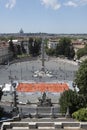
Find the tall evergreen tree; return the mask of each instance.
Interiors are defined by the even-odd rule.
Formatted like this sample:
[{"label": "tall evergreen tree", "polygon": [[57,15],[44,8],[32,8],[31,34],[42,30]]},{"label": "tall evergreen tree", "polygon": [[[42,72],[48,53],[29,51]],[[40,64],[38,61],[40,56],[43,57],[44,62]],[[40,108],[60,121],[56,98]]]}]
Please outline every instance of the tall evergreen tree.
[{"label": "tall evergreen tree", "polygon": [[41,42],[39,39],[35,39],[31,38],[29,40],[29,53],[33,56],[38,56],[40,54]]},{"label": "tall evergreen tree", "polygon": [[23,40],[21,43],[21,50],[24,55],[26,52],[25,48],[24,47]]},{"label": "tall evergreen tree", "polygon": [[33,37],[29,38],[28,46],[29,50],[29,54],[32,55],[33,55],[33,38],[31,38]]},{"label": "tall evergreen tree", "polygon": [[20,55],[22,54],[21,46],[19,45],[15,46],[17,47],[17,54]]},{"label": "tall evergreen tree", "polygon": [[14,59],[16,56],[16,49],[13,43],[12,38],[11,38],[9,42],[9,52],[10,50],[13,54]]},{"label": "tall evergreen tree", "polygon": [[0,88],[0,102],[3,94],[2,88]]},{"label": "tall evergreen tree", "polygon": [[[3,109],[4,108],[0,107],[0,119],[3,115]],[[3,94],[2,88],[0,88],[0,102]]]}]

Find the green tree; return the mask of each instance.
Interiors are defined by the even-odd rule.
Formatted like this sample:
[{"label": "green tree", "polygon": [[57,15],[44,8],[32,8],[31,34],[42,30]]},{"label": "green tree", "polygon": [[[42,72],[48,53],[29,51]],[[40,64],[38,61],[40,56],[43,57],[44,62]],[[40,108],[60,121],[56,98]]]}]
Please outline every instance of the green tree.
[{"label": "green tree", "polygon": [[29,54],[32,55],[33,47],[32,43],[33,45],[33,38],[31,38],[33,37],[29,38],[28,45],[29,50]]},{"label": "green tree", "polygon": [[70,58],[74,58],[75,54],[75,51],[73,46],[71,44],[70,51]]},{"label": "green tree", "polygon": [[3,94],[2,88],[0,88],[0,102]]},{"label": "green tree", "polygon": [[82,108],[72,114],[72,117],[76,119],[76,120],[83,121],[87,121],[87,109],[86,108]]},{"label": "green tree", "polygon": [[0,118],[3,117],[4,111],[4,110],[1,106],[0,108]]},{"label": "green tree", "polygon": [[[0,119],[3,115],[3,108],[0,107]],[[3,94],[2,88],[0,88],[0,102]]]},{"label": "green tree", "polygon": [[6,38],[8,37],[2,36],[0,37],[0,41],[6,41],[6,43],[8,39]]},{"label": "green tree", "polygon": [[87,45],[85,45],[85,47],[78,50],[77,53],[77,57],[79,60],[82,56],[87,55]]},{"label": "green tree", "polygon": [[61,38],[58,45],[57,46],[55,51],[56,55],[56,56],[63,55],[66,57],[71,58],[73,58],[75,54],[75,52],[73,46],[72,46],[70,38],[63,37],[65,38]]},{"label": "green tree", "polygon": [[[86,99],[86,103],[87,101],[87,60],[86,60],[82,62],[76,74],[75,82],[77,86],[79,89],[79,94],[84,95],[82,96]],[[87,103],[85,104],[87,105]]]},{"label": "green tree", "polygon": [[17,47],[17,54],[20,55],[22,54],[21,46],[19,45],[15,46]]},{"label": "green tree", "polygon": [[29,53],[33,56],[38,56],[40,54],[41,48],[41,42],[42,40],[38,38],[36,39],[30,38],[29,41]]},{"label": "green tree", "polygon": [[49,48],[51,49],[46,48],[46,50],[45,50],[47,55],[52,56],[54,56],[55,52],[55,49]]},{"label": "green tree", "polygon": [[16,56],[16,49],[13,43],[12,38],[11,38],[9,42],[9,52],[10,50],[13,54],[13,58],[17,57]]},{"label": "green tree", "polygon": [[37,56],[40,54],[41,48],[41,41],[39,39],[35,39],[34,44],[34,55]]},{"label": "green tree", "polygon": [[59,43],[56,47],[55,51],[55,55],[58,56],[60,55],[64,55],[63,48],[62,50],[63,45]]},{"label": "green tree", "polygon": [[80,57],[84,56],[84,48],[80,49],[77,51],[77,58],[80,59]]},{"label": "green tree", "polygon": [[60,106],[60,110],[62,113],[66,113],[67,109],[68,107],[69,109],[69,113],[71,114],[75,111],[79,109],[80,105],[79,100],[79,96],[77,92],[69,89],[69,90],[63,92],[60,97],[59,102]]},{"label": "green tree", "polygon": [[21,45],[21,50],[24,55],[26,53],[26,49],[24,47],[24,42],[22,40]]}]

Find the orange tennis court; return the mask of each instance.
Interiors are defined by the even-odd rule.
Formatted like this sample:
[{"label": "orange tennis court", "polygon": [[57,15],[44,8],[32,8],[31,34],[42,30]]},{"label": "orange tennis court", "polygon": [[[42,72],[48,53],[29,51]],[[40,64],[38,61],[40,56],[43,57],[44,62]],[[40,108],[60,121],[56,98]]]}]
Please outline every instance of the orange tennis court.
[{"label": "orange tennis court", "polygon": [[68,84],[64,83],[19,83],[17,87],[17,91],[20,92],[46,92],[46,91],[55,93],[56,92],[62,92],[69,89],[69,88]]}]

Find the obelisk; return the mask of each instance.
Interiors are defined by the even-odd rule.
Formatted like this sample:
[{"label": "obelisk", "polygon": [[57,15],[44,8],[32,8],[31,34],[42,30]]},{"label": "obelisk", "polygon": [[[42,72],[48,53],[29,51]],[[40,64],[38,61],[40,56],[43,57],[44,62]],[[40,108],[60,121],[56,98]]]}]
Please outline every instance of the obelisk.
[{"label": "obelisk", "polygon": [[44,39],[42,39],[42,69],[40,70],[45,71],[45,67],[44,60]]}]

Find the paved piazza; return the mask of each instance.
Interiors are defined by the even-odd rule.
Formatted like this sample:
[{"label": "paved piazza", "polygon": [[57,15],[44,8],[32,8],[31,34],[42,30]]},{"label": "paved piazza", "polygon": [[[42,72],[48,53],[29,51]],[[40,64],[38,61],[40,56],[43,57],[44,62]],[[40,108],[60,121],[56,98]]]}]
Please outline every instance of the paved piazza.
[{"label": "paved piazza", "polygon": [[[47,77],[47,76],[42,78],[38,77],[33,77],[34,75],[33,71],[34,72],[41,69],[42,63],[42,61],[40,59],[27,61],[25,62],[21,62],[12,64],[8,66],[9,65],[1,66],[0,67],[0,84],[3,85],[5,83],[9,83],[11,82],[10,77],[14,79],[12,80],[17,80],[19,82],[23,81],[30,82],[34,81],[37,82],[64,82],[69,83],[69,86],[72,87],[72,81],[74,80],[75,74],[78,69],[78,66],[76,62],[65,59],[53,58],[48,59],[50,60],[46,59],[45,62],[45,68],[51,72],[52,72],[53,77]],[[25,102],[27,102],[25,101],[29,99],[29,96],[25,96],[25,94],[19,94],[20,96],[20,102],[21,100]],[[32,94],[31,99],[32,102],[37,101],[37,98],[42,95],[39,92],[39,95],[37,94],[35,94],[39,96],[37,96],[36,96]],[[53,103],[55,99],[55,98],[54,94],[49,94],[49,92],[47,96],[52,97]],[[4,97],[5,99],[6,100],[7,95],[5,98],[4,96],[3,99],[4,101]],[[9,99],[9,96],[8,97]]]},{"label": "paved piazza", "polygon": [[45,68],[51,72],[54,76],[50,78],[51,77],[35,78],[33,76],[33,72],[41,69],[41,64],[42,64],[40,59],[27,61],[25,62],[21,62],[9,65],[8,67],[8,65],[2,66],[0,66],[0,84],[9,83],[10,81],[9,76],[10,76],[15,80],[23,80],[28,81],[33,80],[38,82],[42,81],[43,82],[63,81],[73,81],[75,73],[78,69],[78,66],[76,62],[70,61],[66,59],[53,58],[53,59],[51,58],[50,60],[46,60],[45,63]]}]

